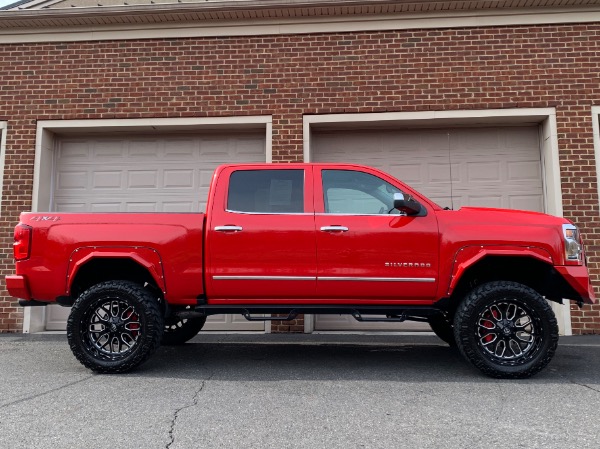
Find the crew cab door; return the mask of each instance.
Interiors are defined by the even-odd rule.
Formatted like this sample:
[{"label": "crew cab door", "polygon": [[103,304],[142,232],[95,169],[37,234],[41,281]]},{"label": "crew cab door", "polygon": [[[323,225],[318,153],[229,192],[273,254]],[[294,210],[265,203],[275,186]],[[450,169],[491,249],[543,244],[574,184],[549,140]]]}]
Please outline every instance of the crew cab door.
[{"label": "crew cab door", "polygon": [[259,303],[282,298],[292,301],[300,299],[314,299],[316,284],[316,251],[314,222],[312,166],[289,167],[283,164],[270,166],[225,167],[218,175],[212,199],[209,203],[206,251],[207,271],[207,290],[210,300],[226,300]]},{"label": "crew cab door", "polygon": [[437,289],[439,236],[436,216],[423,201],[423,209],[418,215],[410,216],[403,215],[393,207],[394,193],[406,192],[406,188],[393,179],[378,171],[358,167],[354,168],[334,169],[315,166],[315,215],[318,269],[317,298],[327,299],[350,300],[366,303],[373,301],[416,303],[425,303],[433,300]]}]

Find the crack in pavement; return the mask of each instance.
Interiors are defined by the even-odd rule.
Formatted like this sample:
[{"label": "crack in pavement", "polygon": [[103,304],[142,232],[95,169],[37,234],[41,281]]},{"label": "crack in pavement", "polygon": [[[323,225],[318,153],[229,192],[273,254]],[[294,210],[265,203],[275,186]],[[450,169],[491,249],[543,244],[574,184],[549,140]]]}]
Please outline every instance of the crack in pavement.
[{"label": "crack in pavement", "polygon": [[595,392],[600,393],[600,390],[594,388],[588,385],[580,383],[577,382],[567,378],[567,380],[573,384],[589,389]]},{"label": "crack in pavement", "polygon": [[595,392],[600,393],[600,390],[597,389],[590,386],[586,384],[580,383],[572,379],[561,373],[557,373],[560,377],[575,385],[586,388]]},{"label": "crack in pavement", "polygon": [[69,387],[86,381],[96,376],[95,375],[92,375],[76,381],[71,382],[50,390],[30,396],[26,397],[3,404],[0,404],[0,409],[6,408],[6,407],[38,398],[47,395],[51,393],[56,392]]},{"label": "crack in pavement", "polygon": [[199,396],[200,393],[204,388],[206,384],[212,377],[212,374],[209,378],[203,381],[198,389],[193,396],[192,403],[182,407],[176,410],[171,421],[169,432],[169,441],[165,447],[165,449],[169,449],[175,441],[174,430],[175,430],[176,422],[180,412],[186,409],[194,407],[198,404]]}]

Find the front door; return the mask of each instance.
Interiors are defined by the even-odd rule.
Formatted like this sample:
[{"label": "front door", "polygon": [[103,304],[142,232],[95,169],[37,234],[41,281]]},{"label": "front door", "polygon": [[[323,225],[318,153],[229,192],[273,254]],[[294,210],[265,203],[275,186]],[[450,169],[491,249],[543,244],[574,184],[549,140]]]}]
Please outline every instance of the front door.
[{"label": "front door", "polygon": [[292,302],[314,299],[316,284],[316,256],[312,183],[312,167],[286,168],[280,166],[230,167],[219,174],[213,209],[207,212],[210,218],[206,250],[208,267],[207,274],[208,292],[213,303],[218,301],[253,303],[268,303],[284,298]]},{"label": "front door", "polygon": [[399,185],[394,185],[392,178],[383,179],[383,175],[357,169],[337,169],[315,168],[315,214],[318,267],[317,298],[341,300],[349,300],[355,303],[391,303],[399,301],[408,304],[428,303],[434,299],[438,280],[438,227],[435,215],[428,205],[416,216],[405,216],[393,208],[393,194],[402,191]]}]

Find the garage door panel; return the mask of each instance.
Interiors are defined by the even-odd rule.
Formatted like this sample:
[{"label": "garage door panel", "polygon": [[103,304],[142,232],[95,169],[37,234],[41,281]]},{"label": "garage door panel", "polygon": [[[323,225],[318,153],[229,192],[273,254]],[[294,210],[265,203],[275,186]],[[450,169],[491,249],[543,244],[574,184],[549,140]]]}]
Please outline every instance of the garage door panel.
[{"label": "garage door panel", "polygon": [[143,203],[139,202],[126,202],[125,205],[125,212],[134,213],[160,212],[159,211],[158,203],[152,202]]},{"label": "garage door panel", "polygon": [[499,161],[490,161],[488,162],[470,162],[466,163],[466,176],[463,178],[467,184],[472,184],[480,182],[488,183],[493,182],[499,183],[502,181],[501,176],[501,165]]},{"label": "garage door panel", "polygon": [[203,330],[208,331],[221,331],[225,329],[242,330],[250,331],[253,330],[257,331],[264,330],[264,322],[250,322],[240,315],[213,315],[208,318]]},{"label": "garage door panel", "polygon": [[[544,200],[540,156],[539,133],[537,127],[502,127],[438,129],[314,131],[312,138],[312,160],[316,162],[340,162],[359,163],[379,168],[391,174],[425,195],[443,207],[447,206],[456,209],[465,206],[494,207],[544,211]],[[326,316],[318,315],[314,327],[319,330],[397,330],[399,325],[386,323],[371,324],[359,323],[350,317]],[[417,328],[429,329],[416,323]]]},{"label": "garage door panel", "polygon": [[507,181],[512,182],[525,182],[538,185],[541,173],[541,161],[532,160],[517,160],[513,161],[508,161],[506,169]]},{"label": "garage door panel", "polygon": [[142,158],[150,160],[159,158],[161,155],[160,153],[159,142],[151,139],[141,139],[129,142],[128,141],[127,150],[127,156],[130,158]]},{"label": "garage door panel", "polygon": [[212,181],[213,170],[205,170],[201,169],[197,171],[199,172],[199,177],[200,187],[205,188],[209,188]]},{"label": "garage door panel", "polygon": [[161,151],[159,150],[158,157],[172,161],[188,161],[197,160],[199,155],[198,150],[199,143],[191,138],[187,138],[183,139],[165,139],[162,143],[164,146]]},{"label": "garage door panel", "polygon": [[56,157],[59,162],[65,160],[69,159],[82,160],[90,160],[89,142],[81,140],[72,140],[68,142],[63,142],[60,146],[56,151]]},{"label": "garage door panel", "polygon": [[162,206],[163,212],[171,213],[182,212],[192,212],[196,211],[200,209],[200,205],[192,202],[182,202],[175,201],[171,202],[164,202]]},{"label": "garage door panel", "polygon": [[543,195],[539,194],[540,195],[531,195],[525,196],[515,195],[511,195],[507,198],[509,199],[507,207],[513,209],[527,210],[542,211],[544,210],[544,202]]},{"label": "garage door panel", "polygon": [[[501,153],[506,146],[504,142],[506,140],[499,137],[499,130],[495,128],[471,128],[468,133],[466,132],[452,132],[447,146],[452,150],[456,150],[456,154],[464,153],[465,152],[469,153],[473,151],[478,152],[486,150]],[[455,151],[451,152],[455,155]]]},{"label": "garage door panel", "polygon": [[88,172],[88,179],[92,179],[92,189],[108,189],[119,190],[123,188],[123,179],[124,177],[122,172],[118,170],[112,170],[108,171],[95,171]]},{"label": "garage door panel", "polygon": [[510,132],[504,134],[506,144],[506,148],[510,149],[512,154],[519,153],[519,152],[530,155],[531,153],[530,149],[535,148],[539,146],[539,133],[537,129],[534,129],[532,133],[532,127],[513,127]]},{"label": "garage door panel", "polygon": [[126,186],[127,189],[157,189],[163,186],[159,185],[164,184],[164,181],[159,183],[159,175],[158,170],[130,170],[126,172],[127,185]]},{"label": "garage door panel", "polygon": [[92,143],[91,154],[92,158],[97,161],[102,160],[111,160],[115,158],[122,158],[125,154],[125,142],[119,139],[111,139],[106,141],[96,141]]},{"label": "garage door panel", "polygon": [[478,195],[470,195],[467,193],[460,193],[459,191],[456,195],[454,207],[457,209],[464,206],[480,207],[497,208],[501,208],[506,207],[503,203],[503,199],[502,195],[498,194]]},{"label": "garage door panel", "polygon": [[79,203],[67,202],[63,203],[59,202],[54,204],[53,210],[58,212],[77,213],[83,213],[87,211],[86,209],[87,205],[86,203]]},{"label": "garage door panel", "polygon": [[[67,212],[197,212],[205,210],[208,192],[214,170],[219,164],[241,162],[266,162],[264,133],[246,132],[233,134],[173,135],[110,137],[96,135],[84,137],[65,137],[58,142],[54,163],[56,167],[53,183],[52,211]],[[214,330],[264,330],[264,322],[248,322],[241,317],[235,318],[226,317],[209,318],[207,328]],[[69,309],[53,307],[47,310],[47,329],[64,329]]]},{"label": "garage door panel", "polygon": [[121,212],[125,212],[124,205],[123,203],[109,202],[94,202],[89,205],[89,209],[87,203],[85,209],[81,212],[85,212],[88,210],[95,213],[104,213],[117,212],[115,211]]},{"label": "garage door panel", "polygon": [[191,169],[165,169],[163,173],[163,188],[170,189],[192,189],[198,184],[195,180],[195,171]]},{"label": "garage door panel", "polygon": [[87,171],[68,171],[60,172],[57,177],[57,190],[84,190],[88,188],[88,180],[89,180]]}]

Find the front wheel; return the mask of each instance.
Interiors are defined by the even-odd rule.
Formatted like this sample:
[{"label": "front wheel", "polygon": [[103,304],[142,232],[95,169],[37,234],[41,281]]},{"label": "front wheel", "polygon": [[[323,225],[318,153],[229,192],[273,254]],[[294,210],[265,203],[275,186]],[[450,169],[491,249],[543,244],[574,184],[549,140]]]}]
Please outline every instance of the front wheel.
[{"label": "front wheel", "polygon": [[146,289],[135,283],[127,281],[106,281],[87,289],[75,302],[67,322],[67,335],[70,348],[77,359],[87,368],[100,373],[120,373],[128,371],[146,361],[159,346],[164,328],[163,316],[157,299]]},{"label": "front wheel", "polygon": [[454,332],[458,348],[464,357],[486,375],[497,378],[528,378],[543,369],[552,359],[558,343],[558,324],[553,312],[547,301],[533,289],[519,283],[506,281],[497,281],[480,285],[470,292],[459,306],[454,318]]}]

